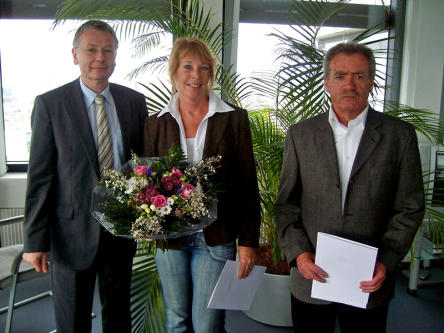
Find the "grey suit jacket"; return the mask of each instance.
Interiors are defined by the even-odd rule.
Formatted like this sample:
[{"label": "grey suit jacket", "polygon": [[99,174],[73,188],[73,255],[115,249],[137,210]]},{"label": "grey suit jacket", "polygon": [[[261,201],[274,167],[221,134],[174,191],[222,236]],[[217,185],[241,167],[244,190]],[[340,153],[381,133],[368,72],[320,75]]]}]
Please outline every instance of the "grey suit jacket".
[{"label": "grey suit jacket", "polygon": [[[90,217],[91,194],[99,178],[99,171],[96,148],[78,79],[72,82],[37,97],[32,114],[32,134],[31,149],[28,170],[28,180],[25,209],[24,238],[25,252],[51,252],[52,259],[76,269],[84,269],[90,266],[97,250],[99,238],[99,224]],[[113,96],[121,129],[125,157],[125,161],[131,158],[131,150],[141,155],[143,143],[143,126],[147,113],[145,100],[143,95],[131,89],[115,84],[110,84],[110,91]]]},{"label": "grey suit jacket", "polygon": [[[287,135],[281,179],[276,205],[277,230],[279,242],[289,263],[293,263],[300,254],[307,251],[315,253],[317,232],[328,233],[361,242],[378,248],[378,260],[384,264],[388,271],[388,277],[379,291],[370,295],[368,308],[376,307],[391,299],[394,291],[394,274],[399,263],[407,251],[424,214],[424,198],[421,168],[416,133],[411,125],[379,112],[369,109],[364,131],[352,169],[346,195],[343,215],[341,207],[341,190],[334,136],[326,113],[292,126]],[[310,297],[312,280],[306,280],[294,266],[291,272],[291,291],[297,299],[311,303],[324,303]]]}]

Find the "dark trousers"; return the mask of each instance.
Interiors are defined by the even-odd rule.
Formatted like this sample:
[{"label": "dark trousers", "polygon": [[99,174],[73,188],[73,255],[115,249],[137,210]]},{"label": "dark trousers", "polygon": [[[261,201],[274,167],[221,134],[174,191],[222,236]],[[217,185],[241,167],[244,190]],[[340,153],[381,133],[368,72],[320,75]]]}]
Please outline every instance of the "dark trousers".
[{"label": "dark trousers", "polygon": [[294,333],[301,333],[310,332],[319,333],[333,333],[335,330],[336,319],[338,320],[341,333],[382,333],[386,332],[386,326],[388,310],[388,305],[373,309],[363,309],[337,303],[323,305],[311,304],[300,301],[292,296],[291,302],[292,308],[292,314]]},{"label": "dark trousers", "polygon": [[61,263],[51,262],[51,276],[57,333],[84,333],[91,332],[91,315],[96,278],[98,278],[99,293],[102,306],[102,325],[104,333],[131,333],[130,300],[130,289],[132,265],[132,261],[135,251],[135,244],[130,240],[113,236],[109,232],[101,232],[98,251],[92,266],[85,270],[74,270]]}]

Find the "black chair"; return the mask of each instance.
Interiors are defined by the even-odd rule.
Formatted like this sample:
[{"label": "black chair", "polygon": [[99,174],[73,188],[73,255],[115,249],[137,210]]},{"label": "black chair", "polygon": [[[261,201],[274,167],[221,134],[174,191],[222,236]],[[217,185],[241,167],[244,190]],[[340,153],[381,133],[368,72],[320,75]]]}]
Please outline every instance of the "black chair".
[{"label": "black chair", "polygon": [[[0,247],[0,290],[10,286],[10,294],[8,307],[0,309],[0,314],[7,311],[7,316],[5,329],[5,333],[10,333],[14,309],[18,307],[29,303],[44,297],[52,295],[50,290],[19,302],[15,303],[15,297],[17,285],[18,283],[38,278],[45,276],[45,274],[36,272],[32,266],[25,262],[22,262],[23,248],[23,244],[16,244],[14,245]],[[4,226],[16,223],[23,223],[24,215],[14,217],[0,220],[0,228]]]}]

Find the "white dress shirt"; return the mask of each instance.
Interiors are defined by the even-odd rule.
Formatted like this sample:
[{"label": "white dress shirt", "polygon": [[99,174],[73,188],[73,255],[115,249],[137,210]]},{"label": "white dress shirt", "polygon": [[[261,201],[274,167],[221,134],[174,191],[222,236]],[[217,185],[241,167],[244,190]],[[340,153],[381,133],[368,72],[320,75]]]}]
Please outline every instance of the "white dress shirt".
[{"label": "white dress shirt", "polygon": [[209,110],[201,122],[197,130],[194,140],[188,140],[188,145],[186,140],[191,138],[185,138],[185,133],[179,110],[179,100],[177,92],[168,104],[157,116],[160,117],[167,112],[169,112],[179,125],[180,133],[180,141],[182,150],[187,157],[189,163],[196,163],[202,159],[203,153],[208,122],[208,119],[217,112],[229,112],[234,111],[233,107],[227,104],[213,92],[209,92]]},{"label": "white dress shirt", "polygon": [[342,211],[344,210],[345,197],[351,171],[365,126],[365,122],[367,117],[369,107],[367,106],[363,112],[354,119],[348,122],[348,127],[341,124],[331,106],[328,119],[333,131],[337,155],[341,187]]}]

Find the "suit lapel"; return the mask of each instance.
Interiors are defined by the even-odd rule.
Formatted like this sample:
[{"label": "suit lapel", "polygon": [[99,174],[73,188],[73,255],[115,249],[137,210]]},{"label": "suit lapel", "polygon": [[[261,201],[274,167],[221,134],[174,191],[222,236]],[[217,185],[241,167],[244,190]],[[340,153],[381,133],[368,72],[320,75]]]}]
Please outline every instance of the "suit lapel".
[{"label": "suit lapel", "polygon": [[78,137],[86,153],[88,159],[99,177],[99,169],[97,157],[97,151],[95,141],[92,133],[91,126],[84,103],[83,95],[80,86],[79,80],[72,81],[72,89],[70,89],[70,95],[65,98],[65,107],[76,131],[78,133]]},{"label": "suit lapel", "polygon": [[219,145],[221,144],[223,135],[225,131],[231,112],[227,112],[223,113],[216,113],[208,119],[208,124],[206,133],[204,149],[203,153],[203,157],[206,157],[214,155],[217,153]]},{"label": "suit lapel", "polygon": [[381,120],[378,116],[377,112],[370,108],[369,109],[365,127],[358,149],[352,169],[350,175],[350,179],[355,175],[366,162],[376,147],[381,138],[381,133],[376,129],[380,126]]}]

